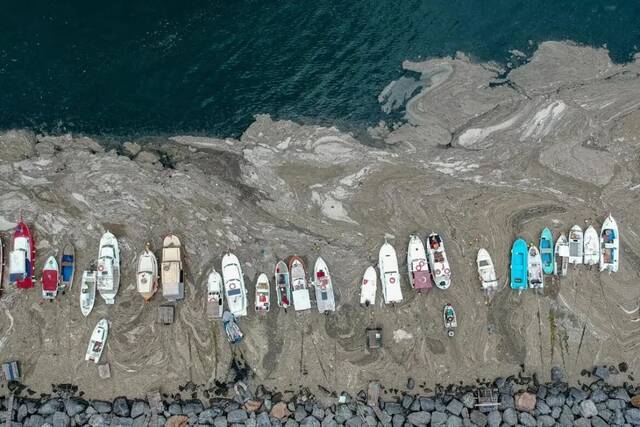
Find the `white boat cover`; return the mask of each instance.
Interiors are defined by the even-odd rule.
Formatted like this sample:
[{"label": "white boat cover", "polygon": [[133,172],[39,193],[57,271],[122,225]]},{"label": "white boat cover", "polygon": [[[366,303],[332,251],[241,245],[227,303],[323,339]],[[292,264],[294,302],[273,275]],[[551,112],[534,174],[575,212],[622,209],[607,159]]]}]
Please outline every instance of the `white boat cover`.
[{"label": "white boat cover", "polygon": [[311,307],[310,297],[308,288],[303,288],[301,289],[295,290],[292,292],[292,296],[294,304],[295,311],[300,311],[309,310]]}]

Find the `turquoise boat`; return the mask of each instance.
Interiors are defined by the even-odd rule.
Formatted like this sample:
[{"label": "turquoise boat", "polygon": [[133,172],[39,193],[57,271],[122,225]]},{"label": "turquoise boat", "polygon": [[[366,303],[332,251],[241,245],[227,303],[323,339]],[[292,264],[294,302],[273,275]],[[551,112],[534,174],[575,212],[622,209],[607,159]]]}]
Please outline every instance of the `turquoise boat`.
[{"label": "turquoise boat", "polygon": [[521,290],[527,288],[527,255],[528,249],[526,241],[519,238],[514,241],[511,252],[511,281],[510,285],[512,289]]},{"label": "turquoise boat", "polygon": [[542,262],[543,273],[548,275],[553,274],[553,237],[552,233],[549,228],[545,228],[541,231],[540,244],[539,246]]}]

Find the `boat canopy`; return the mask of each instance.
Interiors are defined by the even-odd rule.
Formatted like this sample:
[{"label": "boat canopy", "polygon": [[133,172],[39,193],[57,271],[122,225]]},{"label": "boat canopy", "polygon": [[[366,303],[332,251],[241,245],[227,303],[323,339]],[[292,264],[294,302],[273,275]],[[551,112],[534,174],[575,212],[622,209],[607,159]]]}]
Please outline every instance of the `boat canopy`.
[{"label": "boat canopy", "polygon": [[31,256],[30,239],[26,237],[22,236],[18,237],[14,237],[14,251],[18,250],[22,250],[26,252],[26,256],[29,260]]},{"label": "boat canopy", "polygon": [[163,287],[168,284],[175,284],[180,283],[181,279],[180,274],[181,266],[179,261],[172,261],[167,262],[163,260],[162,269],[162,279]]},{"label": "boat canopy", "polygon": [[178,247],[165,247],[163,250],[162,257],[162,261],[165,262],[177,262],[181,261],[180,254],[180,248]]},{"label": "boat canopy", "polygon": [[413,272],[413,281],[415,289],[431,289],[432,287],[431,278],[430,274],[428,270],[418,270]]}]

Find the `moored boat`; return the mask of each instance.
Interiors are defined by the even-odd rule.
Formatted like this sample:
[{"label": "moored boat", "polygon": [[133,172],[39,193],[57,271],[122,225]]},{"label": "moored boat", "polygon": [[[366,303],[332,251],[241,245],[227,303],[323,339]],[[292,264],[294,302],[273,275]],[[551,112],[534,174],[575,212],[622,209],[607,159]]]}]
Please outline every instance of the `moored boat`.
[{"label": "moored boat", "polygon": [[555,244],[554,265],[554,274],[563,277],[567,275],[568,268],[569,252],[569,244],[567,239],[564,233],[558,237]]},{"label": "moored boat", "polygon": [[101,319],[97,324],[94,329],[92,334],[90,340],[85,357],[85,361],[92,361],[97,364],[100,360],[102,354],[107,341],[109,327],[107,319]]},{"label": "moored boat", "polygon": [[599,264],[600,258],[600,237],[594,227],[590,225],[585,231],[583,237],[584,242],[583,253],[583,261],[585,265],[595,265]]},{"label": "moored boat", "polygon": [[408,274],[411,287],[419,292],[423,290],[430,290],[433,286],[433,281],[430,270],[424,245],[420,237],[414,234],[410,235],[407,253],[407,260]]},{"label": "moored boat", "polygon": [[365,271],[361,284],[360,291],[360,304],[367,306],[375,304],[376,297],[377,283],[377,274],[375,269],[373,266],[369,266]]},{"label": "moored boat", "polygon": [[258,277],[256,282],[255,299],[255,311],[259,314],[263,315],[270,311],[270,284],[267,275],[262,272]]},{"label": "moored boat", "polygon": [[540,246],[539,250],[541,258],[542,264],[542,269],[545,274],[553,274],[553,236],[551,230],[546,227],[541,231],[540,242]]},{"label": "moored boat", "polygon": [[224,298],[223,283],[221,275],[214,269],[212,269],[207,278],[207,312],[210,318],[221,318],[223,314],[223,304]]},{"label": "moored boat", "polygon": [[569,245],[569,258],[568,263],[573,265],[582,264],[583,260],[583,233],[582,229],[578,225],[574,225],[570,230],[568,237]]},{"label": "moored boat", "polygon": [[150,249],[150,245],[146,243],[144,251],[139,257],[136,277],[137,281],[137,291],[141,294],[145,301],[149,301],[157,291],[158,287],[158,272],[157,259],[154,253]]},{"label": "moored boat", "polygon": [[181,243],[178,237],[174,235],[169,235],[164,238],[163,245],[161,265],[161,273],[162,291],[163,297],[169,301],[176,301],[184,299],[184,273],[183,269]]},{"label": "moored boat", "polygon": [[34,288],[35,272],[35,255],[36,255],[34,239],[27,225],[23,220],[22,215],[14,230],[12,251],[9,256],[10,263],[9,272],[9,282],[16,285],[19,289]]},{"label": "moored boat", "polygon": [[601,231],[600,240],[600,246],[601,254],[599,266],[601,271],[617,272],[619,267],[620,254],[619,253],[620,238],[617,224],[613,217],[610,214],[604,221]]},{"label": "moored boat", "polygon": [[244,336],[237,323],[235,316],[229,311],[224,311],[222,319],[223,321],[223,327],[227,336],[228,341],[232,344],[236,344],[242,341]]},{"label": "moored boat", "polygon": [[306,270],[303,262],[301,258],[297,256],[292,256],[289,262],[289,269],[292,291],[292,295],[295,311],[302,311],[311,309],[310,297],[307,282]]},{"label": "moored boat", "polygon": [[528,286],[532,289],[540,289],[544,287],[544,276],[543,272],[542,259],[540,253],[538,249],[535,245],[531,245],[528,251],[527,263],[528,275]]},{"label": "moored boat", "polygon": [[335,311],[335,300],[331,275],[325,261],[320,257],[318,257],[314,267],[314,282],[317,307],[320,313]]},{"label": "moored boat", "polygon": [[116,295],[118,291],[120,282],[120,255],[119,246],[116,237],[108,231],[103,234],[100,243],[98,255],[97,276],[97,289],[106,304],[114,304]]},{"label": "moored boat", "polygon": [[277,302],[278,306],[287,309],[291,305],[292,301],[290,278],[289,271],[287,265],[284,261],[281,260],[276,263],[274,275],[275,285],[276,286]]},{"label": "moored boat", "polygon": [[446,303],[443,308],[443,319],[446,332],[449,337],[453,337],[455,334],[455,330],[457,327],[457,316],[452,304]]},{"label": "moored boat", "polygon": [[383,297],[385,304],[392,304],[402,302],[403,300],[397,257],[396,252],[392,245],[385,241],[379,251],[379,260],[378,265],[383,295]]},{"label": "moored boat", "polygon": [[73,285],[74,276],[75,270],[75,250],[72,244],[69,243],[64,246],[60,259],[60,279],[59,292],[64,292],[71,289]]},{"label": "moored boat", "polygon": [[528,274],[527,270],[528,268],[528,248],[525,240],[519,238],[514,241],[511,252],[510,279],[510,287],[515,290],[522,290],[527,288]]},{"label": "moored boat", "polygon": [[226,253],[222,259],[222,275],[224,284],[226,300],[231,313],[234,317],[247,316],[247,296],[242,269],[238,259],[233,253]]},{"label": "moored boat", "polygon": [[86,317],[89,315],[93,308],[95,301],[97,274],[95,271],[84,271],[82,277],[80,295],[80,306],[82,314]]},{"label": "moored boat", "polygon": [[56,298],[58,292],[58,288],[60,280],[58,262],[54,256],[50,256],[45,263],[43,268],[41,281],[42,285],[42,298],[52,300]]},{"label": "moored boat", "polygon": [[478,251],[476,262],[480,281],[483,290],[488,293],[492,293],[496,291],[498,286],[498,283],[493,262],[489,253],[486,249],[482,248]]},{"label": "moored boat", "polygon": [[427,252],[431,271],[435,285],[439,288],[444,290],[449,288],[451,283],[451,274],[449,262],[446,254],[443,240],[440,235],[433,233],[427,237]]}]

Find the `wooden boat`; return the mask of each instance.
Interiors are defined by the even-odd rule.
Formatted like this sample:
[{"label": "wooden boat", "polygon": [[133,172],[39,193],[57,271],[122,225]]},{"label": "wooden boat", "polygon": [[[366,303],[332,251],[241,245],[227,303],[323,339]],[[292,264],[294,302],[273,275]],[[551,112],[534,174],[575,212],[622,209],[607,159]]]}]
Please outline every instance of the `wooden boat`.
[{"label": "wooden boat", "polygon": [[542,261],[540,253],[538,249],[535,245],[531,245],[528,251],[527,263],[528,273],[528,286],[532,289],[540,289],[544,287],[544,277],[543,270]]},{"label": "wooden boat", "polygon": [[568,268],[569,252],[569,244],[567,239],[565,235],[561,234],[557,240],[555,244],[554,265],[554,274],[563,277],[567,275]]},{"label": "wooden boat", "polygon": [[222,263],[222,273],[227,303],[230,311],[234,317],[247,316],[247,292],[245,286],[242,270],[238,259],[233,253],[228,253],[223,256]]},{"label": "wooden boat", "polygon": [[545,227],[541,232],[540,241],[540,246],[539,250],[542,262],[542,267],[544,274],[553,274],[553,237],[552,233],[550,229]]},{"label": "wooden boat", "polygon": [[161,265],[161,276],[163,297],[170,301],[177,301],[184,299],[184,276],[181,249],[181,243],[178,237],[174,235],[169,235],[164,238]]},{"label": "wooden boat", "polygon": [[583,249],[583,261],[585,265],[598,265],[600,260],[600,237],[598,233],[593,226],[590,225],[585,231],[583,237],[584,244]]},{"label": "wooden boat", "polygon": [[511,264],[510,287],[515,290],[527,289],[528,273],[528,248],[525,240],[519,238],[514,241],[511,252]]},{"label": "wooden boat", "polygon": [[45,263],[43,268],[41,281],[42,285],[42,298],[52,300],[57,296],[60,279],[58,262],[54,256],[50,256]]},{"label": "wooden boat", "polygon": [[207,312],[210,318],[215,318],[213,319],[221,318],[223,314],[223,308],[224,294],[222,276],[214,269],[208,274],[207,285]]},{"label": "wooden boat", "polygon": [[360,304],[367,306],[375,304],[376,297],[377,281],[377,274],[375,269],[373,266],[369,266],[365,271],[361,284],[361,289]]},{"label": "wooden boat", "polygon": [[158,287],[158,270],[157,259],[154,253],[150,249],[150,245],[146,243],[144,251],[139,257],[136,276],[137,290],[142,296],[145,301],[149,301],[157,291]]},{"label": "wooden boat", "polygon": [[84,271],[82,277],[80,295],[80,306],[83,316],[87,317],[92,310],[95,302],[97,275],[96,271]]},{"label": "wooden boat", "polygon": [[385,242],[381,247],[379,253],[379,260],[378,264],[383,295],[383,297],[385,304],[389,304],[398,303],[403,301],[398,263],[397,259],[396,252],[392,245],[385,241]]},{"label": "wooden boat", "polygon": [[258,277],[256,282],[255,301],[255,311],[259,314],[263,315],[267,313],[270,309],[270,284],[267,275],[262,272]]},{"label": "wooden boat", "polygon": [[303,262],[301,258],[297,256],[292,256],[289,262],[289,269],[291,282],[293,303],[295,311],[300,311],[309,310],[311,307],[309,292],[307,282],[306,270]]},{"label": "wooden boat", "polygon": [[436,286],[441,289],[449,289],[451,282],[451,273],[449,264],[444,245],[443,239],[437,233],[431,233],[427,239],[427,251],[432,275]]},{"label": "wooden boat", "polygon": [[109,327],[107,319],[101,319],[97,324],[92,333],[85,357],[85,361],[92,361],[97,364],[100,360],[102,354],[107,341]]},{"label": "wooden boat", "polygon": [[569,244],[569,264],[582,264],[583,260],[583,233],[582,229],[578,225],[574,225],[570,230],[568,238]]},{"label": "wooden boat", "polygon": [[491,292],[497,290],[498,282],[495,271],[494,265],[487,249],[481,248],[478,252],[476,260],[477,267],[482,289],[486,292]]},{"label": "wooden boat", "polygon": [[60,279],[59,292],[64,292],[71,289],[73,285],[74,276],[75,270],[75,250],[72,244],[66,244],[63,249],[60,259]]},{"label": "wooden boat", "polygon": [[604,221],[600,236],[600,246],[601,254],[599,266],[601,271],[617,272],[619,267],[620,255],[619,251],[620,239],[617,223],[610,214]]},{"label": "wooden boat", "polygon": [[449,337],[453,337],[455,334],[455,330],[457,327],[457,316],[452,304],[446,303],[443,308],[443,319],[446,332]]},{"label": "wooden boat", "polygon": [[419,292],[423,290],[430,290],[433,286],[433,282],[425,249],[422,241],[420,237],[414,234],[410,235],[407,253],[407,263],[409,280],[411,287]]},{"label": "wooden boat", "polygon": [[314,267],[314,282],[316,297],[317,308],[320,313],[335,311],[335,300],[331,275],[325,261],[320,257],[318,257]]},{"label": "wooden boat", "polygon": [[12,251],[10,253],[9,282],[16,285],[19,289],[34,288],[35,272],[35,263],[36,255],[34,239],[27,225],[23,220],[21,216],[19,221],[14,230]]},{"label": "wooden boat", "polygon": [[277,301],[278,306],[286,309],[292,304],[292,298],[290,278],[288,267],[284,261],[281,260],[276,263],[274,275],[275,283],[276,287]]},{"label": "wooden boat", "polygon": [[236,344],[242,341],[244,336],[237,323],[234,315],[229,311],[224,311],[222,321],[223,319],[223,327],[227,336],[228,341],[232,344]]},{"label": "wooden boat", "polygon": [[119,246],[116,237],[108,231],[101,237],[98,255],[97,276],[97,289],[106,304],[114,304],[116,295],[118,291],[120,282],[120,255]]}]

